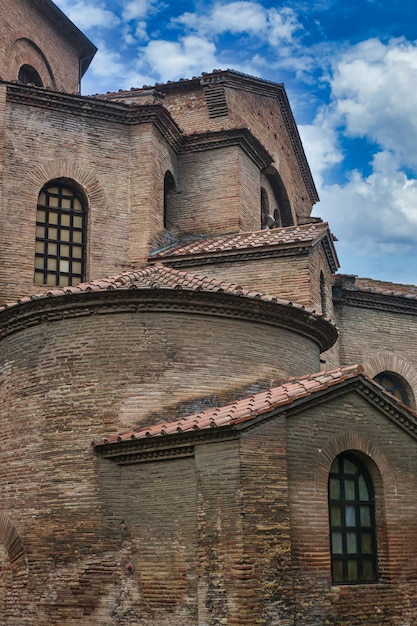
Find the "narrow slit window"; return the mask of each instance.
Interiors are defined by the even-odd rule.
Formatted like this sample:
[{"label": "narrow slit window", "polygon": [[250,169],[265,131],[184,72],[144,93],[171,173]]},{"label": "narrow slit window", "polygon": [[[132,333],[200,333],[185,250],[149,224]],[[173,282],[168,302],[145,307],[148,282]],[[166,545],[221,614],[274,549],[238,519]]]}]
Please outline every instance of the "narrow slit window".
[{"label": "narrow slit window", "polygon": [[35,264],[35,285],[64,286],[75,285],[85,279],[86,213],[85,206],[77,192],[62,184],[54,182],[42,189],[38,199],[36,225]]}]

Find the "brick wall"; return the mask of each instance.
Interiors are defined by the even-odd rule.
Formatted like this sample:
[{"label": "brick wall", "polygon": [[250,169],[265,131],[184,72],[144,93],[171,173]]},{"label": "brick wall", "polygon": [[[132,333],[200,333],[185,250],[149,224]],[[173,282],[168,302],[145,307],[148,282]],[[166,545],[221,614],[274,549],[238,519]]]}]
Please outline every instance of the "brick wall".
[{"label": "brick wall", "polygon": [[[44,86],[73,93],[78,92],[79,72],[79,64],[77,52],[71,47],[68,39],[61,34],[36,8],[36,3],[25,0],[2,0],[1,7],[0,36],[0,74],[3,80],[13,81],[17,80],[19,70],[22,65],[27,64],[32,65],[41,76]],[[36,47],[42,51],[44,57],[37,51]],[[48,65],[52,71],[52,75],[49,70]]]},{"label": "brick wall", "polygon": [[[409,600],[415,593],[417,527],[414,501],[417,490],[417,464],[414,453],[415,441],[359,395],[353,392],[289,417],[287,428],[288,454],[288,472],[293,563],[295,580],[296,610],[295,624],[314,626],[350,624],[348,626],[413,623],[417,619],[417,615]],[[354,450],[361,454],[373,481],[376,497],[376,508],[379,572],[379,584],[353,585],[336,587],[331,585],[327,492],[328,472],[334,457],[346,450]]]},{"label": "brick wall", "polygon": [[[365,367],[365,372],[372,377],[384,370],[396,372],[405,378],[412,388],[414,398],[411,403],[414,407],[417,394],[417,316],[392,312],[382,309],[375,309],[345,305],[336,306],[336,314],[337,324],[341,331],[339,340],[341,364],[354,363],[362,363]],[[378,363],[382,365],[378,370]],[[374,366],[368,368],[368,364]]]}]

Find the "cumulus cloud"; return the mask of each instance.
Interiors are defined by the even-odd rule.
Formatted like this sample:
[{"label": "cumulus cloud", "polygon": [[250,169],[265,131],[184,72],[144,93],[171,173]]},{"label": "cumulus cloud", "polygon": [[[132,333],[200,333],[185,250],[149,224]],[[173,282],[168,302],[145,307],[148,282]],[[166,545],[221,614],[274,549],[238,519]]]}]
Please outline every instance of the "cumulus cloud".
[{"label": "cumulus cloud", "polygon": [[417,153],[415,148],[417,137],[417,92],[409,87],[415,83],[417,76],[417,45],[403,40],[393,40],[386,44],[375,38],[359,44],[344,54],[335,67],[331,83],[333,99],[337,102],[337,111],[346,128],[346,133],[352,136],[366,136],[394,153],[400,163],[410,165],[417,171]]},{"label": "cumulus cloud", "polygon": [[186,13],[172,20],[172,24],[181,26],[194,31],[200,35],[213,37],[226,33],[234,35],[248,35],[272,46],[277,46],[283,43],[292,43],[296,32],[302,29],[294,11],[289,8],[265,8],[261,3],[245,0],[238,0],[233,2],[223,3],[215,3],[208,12],[199,14],[195,13]]},{"label": "cumulus cloud", "polygon": [[217,64],[215,53],[215,45],[209,41],[201,37],[194,35],[189,35],[176,42],[161,40],[153,40],[147,46],[142,49],[142,55],[141,60],[148,65],[152,73],[157,74],[162,81],[195,75],[199,75],[203,71],[211,71]]},{"label": "cumulus cloud", "polygon": [[79,0],[74,3],[72,0],[56,0],[56,3],[65,13],[79,28],[87,30],[94,28],[103,28],[110,29],[120,25],[120,20],[118,16],[106,8],[105,2],[93,2],[90,0]]},{"label": "cumulus cloud", "polygon": [[124,0],[122,8],[122,18],[127,21],[134,20],[140,20],[146,17],[153,9],[155,4],[156,4],[155,0]]},{"label": "cumulus cloud", "polygon": [[97,53],[86,76],[83,80],[82,85],[82,90],[83,94],[95,94],[115,90],[116,88],[109,83],[109,76],[118,76],[117,83],[117,89],[127,89],[145,84],[153,84],[154,78],[136,68],[134,64],[125,64],[123,57],[119,52],[107,48],[103,41],[101,42]]},{"label": "cumulus cloud", "polygon": [[[417,79],[417,48],[415,44],[401,40],[393,40],[387,43],[373,38],[343,51],[339,58],[335,58],[328,80],[331,91],[330,103],[322,107],[313,124],[300,127],[304,145],[317,183],[321,201],[315,212],[329,221],[336,235],[340,234],[339,250],[342,258],[349,258],[349,266],[354,268],[355,256],[362,261],[365,253],[374,258],[377,276],[383,274],[389,280],[399,280],[398,276],[408,276],[410,281],[416,281],[415,269],[400,267],[402,254],[408,254],[411,261],[410,266],[417,261],[417,179],[417,157],[415,151],[417,140],[417,97],[410,87]],[[331,168],[343,158],[343,137],[360,138],[376,143],[378,147],[369,165],[370,173],[365,173],[357,169],[348,173],[346,183],[331,183]]]}]

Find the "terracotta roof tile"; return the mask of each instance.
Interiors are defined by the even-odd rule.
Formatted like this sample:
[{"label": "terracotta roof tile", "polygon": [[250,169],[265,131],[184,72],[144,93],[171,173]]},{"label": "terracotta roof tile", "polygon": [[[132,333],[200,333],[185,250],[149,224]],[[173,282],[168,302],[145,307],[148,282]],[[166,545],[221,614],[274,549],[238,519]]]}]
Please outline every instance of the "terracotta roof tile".
[{"label": "terracotta roof tile", "polygon": [[325,372],[321,372],[296,379],[294,378],[277,387],[271,388],[225,406],[207,409],[198,413],[189,415],[173,422],[153,425],[144,429],[132,430],[123,434],[109,436],[107,439],[99,439],[94,441],[92,445],[97,446],[135,439],[143,439],[149,437],[159,437],[169,433],[184,432],[195,430],[202,430],[214,427],[230,426],[241,423],[280,407],[291,403],[295,400],[305,398],[312,394],[364,373],[360,364]]},{"label": "terracotta roof tile", "polygon": [[335,284],[340,284],[345,289],[349,291],[359,291],[389,296],[402,297],[410,299],[417,299],[417,286],[405,284],[398,284],[385,281],[381,281],[368,278],[362,278],[354,276],[348,276],[341,274],[336,274],[334,277]]},{"label": "terracotta roof tile", "polygon": [[151,253],[150,259],[159,259],[192,255],[203,255],[237,250],[241,250],[274,246],[291,245],[318,241],[328,230],[328,224],[323,222],[301,225],[247,233],[240,233],[208,238],[203,238],[183,243],[175,244],[162,250],[157,250]]},{"label": "terracotta roof tile", "polygon": [[0,311],[32,301],[41,299],[85,293],[114,290],[135,289],[163,289],[198,291],[217,293],[223,293],[276,303],[304,310],[310,313],[314,313],[313,309],[309,309],[302,305],[243,288],[235,284],[217,280],[203,275],[183,271],[159,264],[155,264],[142,269],[103,279],[79,284],[72,288],[57,288],[22,298],[12,303],[8,303],[0,306]]}]

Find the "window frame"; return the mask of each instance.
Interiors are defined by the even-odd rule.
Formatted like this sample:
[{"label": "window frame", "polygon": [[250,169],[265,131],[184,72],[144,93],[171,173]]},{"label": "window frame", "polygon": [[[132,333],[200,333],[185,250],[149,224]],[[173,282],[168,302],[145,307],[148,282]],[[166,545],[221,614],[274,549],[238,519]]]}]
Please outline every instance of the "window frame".
[{"label": "window frame", "polygon": [[53,287],[61,287],[72,286],[85,280],[86,260],[87,218],[86,203],[80,193],[70,181],[62,180],[54,180],[46,184],[39,193],[37,205],[36,220],[35,256],[34,279],[35,285],[41,285]]},{"label": "window frame", "polygon": [[[328,485],[328,506],[332,585],[347,585],[366,584],[378,582],[377,541],[376,530],[375,497],[374,487],[369,472],[356,454],[349,452],[344,452],[335,457],[329,472]],[[356,467],[356,473],[345,471],[345,460]],[[361,497],[365,485],[368,495],[368,500]],[[339,484],[339,497],[334,497],[334,492]],[[352,490],[353,485],[354,497],[345,492]],[[369,550],[362,548],[369,544]],[[337,462],[338,472],[334,469]],[[368,518],[370,523],[365,523]],[[340,524],[334,521],[340,520]]]}]

